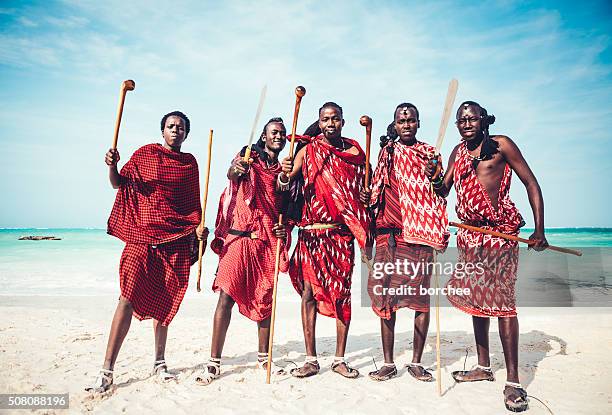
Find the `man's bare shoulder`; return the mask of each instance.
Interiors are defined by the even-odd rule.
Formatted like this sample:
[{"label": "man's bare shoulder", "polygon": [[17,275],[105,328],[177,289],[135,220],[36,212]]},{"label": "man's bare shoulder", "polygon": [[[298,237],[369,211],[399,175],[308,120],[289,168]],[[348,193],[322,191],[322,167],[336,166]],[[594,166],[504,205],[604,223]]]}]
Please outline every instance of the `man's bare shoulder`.
[{"label": "man's bare shoulder", "polygon": [[491,139],[498,143],[498,149],[503,152],[506,151],[512,151],[517,149],[518,148],[515,142],[509,137],[505,135],[494,135],[490,137]]}]

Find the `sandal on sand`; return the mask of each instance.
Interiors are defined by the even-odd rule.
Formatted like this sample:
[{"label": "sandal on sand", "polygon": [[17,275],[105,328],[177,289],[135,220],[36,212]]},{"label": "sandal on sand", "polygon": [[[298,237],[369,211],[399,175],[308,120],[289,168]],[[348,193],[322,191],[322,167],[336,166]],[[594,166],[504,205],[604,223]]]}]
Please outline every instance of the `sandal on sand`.
[{"label": "sandal on sand", "polygon": [[[333,362],[331,366],[332,371],[337,373],[346,378],[353,379],[359,377],[359,371],[349,366],[344,359],[344,357],[335,357]],[[346,369],[346,374],[337,369],[342,366],[344,365]]]},{"label": "sandal on sand", "polygon": [[[267,352],[258,352],[257,364],[258,368],[262,369],[267,370],[267,366],[269,355]],[[283,375],[287,372],[282,368],[278,366],[272,361],[271,374],[279,375]]]},{"label": "sandal on sand", "polygon": [[[409,363],[405,366],[407,366],[407,370],[410,375],[416,379],[420,381],[427,382],[432,382],[434,379],[432,373],[425,369],[421,363]],[[417,371],[418,367],[422,372],[420,375]]]},{"label": "sandal on sand", "polygon": [[293,377],[300,378],[304,378],[309,377],[315,375],[319,373],[320,369],[316,356],[307,356],[304,365],[300,368],[295,368],[290,371],[290,373]]},{"label": "sandal on sand", "polygon": [[93,384],[85,388],[85,391],[95,393],[102,393],[107,391],[113,384],[113,374],[114,374],[113,370],[101,369]]},{"label": "sandal on sand", "polygon": [[[469,371],[455,371],[451,373],[452,376],[457,383],[467,382],[484,381],[482,380],[491,381],[496,381],[492,370],[490,366],[486,367],[485,366],[477,365],[475,368]],[[475,371],[484,372],[484,377],[473,379],[469,379]]]},{"label": "sandal on sand", "polygon": [[195,379],[196,384],[204,386],[211,383],[220,376],[220,364],[221,358],[210,358],[206,364],[205,369],[199,372]]},{"label": "sandal on sand", "polygon": [[[378,381],[385,381],[397,376],[398,372],[396,367],[394,363],[384,363],[382,367],[375,371],[369,372],[368,376],[373,380]],[[382,375],[381,372],[386,372]]]},{"label": "sandal on sand", "polygon": [[527,397],[527,393],[522,387],[520,383],[506,382],[506,386],[503,393],[504,395],[504,401],[506,409],[512,412],[522,412],[527,410],[529,401]]},{"label": "sandal on sand", "polygon": [[152,376],[157,376],[157,380],[164,382],[172,380],[176,380],[177,378],[175,374],[169,372],[165,360],[159,360],[154,362],[154,368],[153,366]]}]

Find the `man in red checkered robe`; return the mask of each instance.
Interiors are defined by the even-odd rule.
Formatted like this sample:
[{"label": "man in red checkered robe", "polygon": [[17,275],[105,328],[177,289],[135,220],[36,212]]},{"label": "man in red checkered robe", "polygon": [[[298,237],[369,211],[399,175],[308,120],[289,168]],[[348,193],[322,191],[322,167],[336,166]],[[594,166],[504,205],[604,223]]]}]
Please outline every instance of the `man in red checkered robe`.
[{"label": "man in red checkered robe", "polygon": [[206,239],[207,230],[198,227],[201,219],[198,166],[192,154],[181,152],[181,145],[187,137],[190,127],[189,119],[181,112],[176,111],[163,116],[161,123],[161,128],[164,144],[148,144],[137,150],[119,173],[117,169],[119,154],[115,148],[106,153],[106,163],[109,167],[109,177],[112,185],[118,192],[108,223],[108,233],[126,242],[121,258],[119,270],[121,294],[111,327],[103,368],[94,384],[86,389],[95,392],[102,392],[108,389],[113,381],[113,368],[122,343],[129,329],[132,315],[140,320],[152,318],[154,322],[155,352],[154,373],[165,381],[175,376],[168,372],[164,357],[168,326],[178,311],[188,285],[190,267],[197,255],[197,238]]},{"label": "man in red checkered robe", "polygon": [[211,244],[213,251],[219,255],[219,264],[212,289],[220,293],[214,317],[210,359],[204,372],[196,376],[196,382],[205,385],[210,384],[220,373],[220,361],[233,306],[237,304],[240,313],[257,323],[259,340],[258,363],[265,369],[267,362],[277,240],[281,238],[280,272],[287,272],[287,234],[284,225],[277,223],[283,207],[283,192],[277,190],[278,175],[281,171],[278,155],[286,145],[286,131],[282,118],[273,118],[265,124],[259,140],[252,147],[251,158],[248,163],[244,161],[246,147],[234,158],[227,174],[230,181],[220,199],[215,230],[215,238]]},{"label": "man in red checkered robe", "polygon": [[365,156],[357,141],[340,136],[343,124],[342,110],[337,104],[328,102],[319,111],[319,119],[312,137],[304,147],[297,152],[294,163],[288,158],[283,161],[283,171],[292,180],[303,180],[303,192],[304,204],[299,224],[300,230],[296,247],[290,262],[289,271],[294,287],[302,297],[302,315],[307,355],[304,366],[291,372],[295,377],[307,377],[318,373],[320,368],[316,356],[315,331],[317,313],[336,318],[337,328],[336,356],[331,370],[351,379],[358,376],[358,371],[343,361],[351,315],[351,286],[354,263],[354,239],[356,239],[360,248],[365,250],[370,224],[368,213],[358,197],[364,180]]},{"label": "man in red checkered robe", "polygon": [[[536,231],[530,236],[535,250],[542,250],[548,245],[544,233],[544,211],[542,194],[536,179],[517,146],[509,137],[501,135],[489,136],[489,127],[496,119],[475,102],[467,101],[459,105],[456,124],[463,140],[451,153],[446,173],[435,178],[433,162],[428,165],[428,175],[433,178],[434,188],[439,195],[446,197],[454,183],[457,196],[456,214],[463,223],[515,236],[525,223],[509,195],[511,176],[513,170],[525,185],[533,214]],[[455,272],[448,284],[449,288],[461,288],[465,295],[449,294],[449,301],[456,307],[472,316],[478,355],[478,366],[473,370],[452,372],[456,382],[468,382],[495,379],[490,365],[488,336],[490,317],[497,317],[507,370],[507,381],[504,395],[505,407],[516,412],[528,409],[527,393],[519,383],[518,368],[518,344],[519,330],[515,302],[515,287],[518,265],[518,247],[516,242],[460,228],[456,236],[459,255],[458,264],[472,264],[472,272],[467,272],[468,266],[455,267]]]},{"label": "man in red checkered robe", "polygon": [[[420,363],[427,335],[430,317],[429,308],[429,295],[421,293],[421,288],[428,290],[434,261],[434,250],[442,251],[446,248],[449,238],[445,199],[435,194],[432,190],[430,181],[425,174],[425,166],[435,152],[434,147],[417,140],[416,136],[419,125],[419,111],[413,104],[404,103],[397,106],[394,113],[394,121],[388,126],[387,135],[382,137],[378,164],[374,173],[372,194],[366,189],[362,194],[362,201],[374,208],[376,229],[376,249],[373,268],[368,278],[368,290],[374,311],[381,319],[381,333],[385,362],[381,368],[369,374],[372,379],[380,381],[389,379],[397,375],[393,354],[396,311],[404,307],[415,310],[412,361],[408,366],[408,372],[419,381],[432,381],[432,375]],[[387,264],[393,264],[392,270]]]}]

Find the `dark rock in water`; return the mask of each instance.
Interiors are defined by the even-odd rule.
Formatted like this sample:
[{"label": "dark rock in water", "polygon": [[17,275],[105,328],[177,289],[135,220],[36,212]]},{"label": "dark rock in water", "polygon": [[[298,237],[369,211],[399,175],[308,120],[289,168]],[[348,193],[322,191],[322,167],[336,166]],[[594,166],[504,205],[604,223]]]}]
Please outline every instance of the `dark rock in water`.
[{"label": "dark rock in water", "polygon": [[45,240],[60,240],[62,239],[54,236],[21,236],[23,237],[19,237],[18,240],[32,240],[36,241]]}]

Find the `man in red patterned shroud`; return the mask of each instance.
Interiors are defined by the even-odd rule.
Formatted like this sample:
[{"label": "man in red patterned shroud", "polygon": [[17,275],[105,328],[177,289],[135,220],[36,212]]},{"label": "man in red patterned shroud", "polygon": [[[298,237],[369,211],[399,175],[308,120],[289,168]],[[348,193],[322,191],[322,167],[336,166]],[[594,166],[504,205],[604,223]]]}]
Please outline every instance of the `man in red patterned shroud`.
[{"label": "man in red patterned shroud", "polygon": [[381,368],[369,374],[372,379],[382,381],[390,379],[398,374],[394,361],[394,334],[397,309],[406,307],[415,310],[412,362],[408,364],[408,372],[417,379],[423,381],[433,381],[433,375],[423,367],[421,362],[430,320],[430,296],[420,291],[429,288],[434,259],[434,250],[443,251],[448,243],[448,218],[446,212],[446,200],[432,192],[431,183],[425,173],[425,167],[435,151],[434,147],[418,140],[416,136],[420,123],[418,110],[413,104],[404,103],[397,106],[394,113],[394,120],[388,127],[386,136],[381,137],[381,149],[378,163],[374,175],[371,196],[368,188],[361,195],[363,203],[371,206],[375,213],[376,235],[376,250],[374,260],[374,269],[369,273],[368,290],[374,312],[381,318],[381,335],[385,362]]},{"label": "man in red patterned shroud", "polygon": [[207,386],[220,375],[220,362],[226,335],[230,323],[232,308],[236,302],[240,313],[257,323],[259,341],[258,365],[266,369],[268,357],[268,348],[277,238],[283,239],[280,267],[280,271],[287,272],[287,248],[290,244],[284,225],[277,223],[283,207],[284,194],[277,189],[278,177],[282,170],[277,157],[286,144],[286,130],[281,118],[273,118],[267,122],[257,143],[252,146],[251,158],[248,163],[243,160],[246,147],[234,158],[227,174],[230,181],[220,199],[215,231],[215,238],[211,244],[212,250],[220,256],[219,264],[212,290],[220,293],[214,317],[211,347],[211,356],[204,370],[196,376],[196,383]]},{"label": "man in red patterned shroud", "polygon": [[303,191],[304,205],[299,223],[300,230],[296,247],[290,262],[289,271],[294,287],[302,297],[302,318],[307,356],[304,366],[292,371],[293,376],[302,378],[318,374],[320,367],[317,360],[315,330],[317,312],[336,319],[337,337],[335,358],[331,368],[335,372],[347,378],[356,378],[360,373],[345,362],[344,357],[351,315],[351,285],[354,262],[354,238],[364,251],[369,235],[370,221],[365,207],[359,200],[359,193],[363,185],[365,168],[365,154],[356,141],[342,137],[341,133],[344,123],[341,106],[329,101],[320,108],[317,126],[305,146],[298,151],[293,161],[288,157],[283,162],[284,180],[303,181]]},{"label": "man in red patterned shroud", "polygon": [[169,372],[164,358],[168,327],[178,310],[188,285],[190,266],[197,260],[198,240],[206,240],[208,230],[199,226],[201,218],[198,165],[193,155],[181,151],[181,146],[187,137],[191,126],[189,120],[182,112],[177,111],[164,115],[161,121],[161,128],[164,144],[148,144],[137,150],[119,173],[117,169],[119,154],[115,148],[107,152],[105,161],[109,168],[109,177],[111,184],[118,192],[108,223],[108,233],[119,238],[126,243],[121,257],[119,270],[121,293],[111,326],[103,368],[93,385],[85,390],[100,393],[108,390],[113,382],[113,368],[122,343],[129,329],[133,315],[140,320],[152,318],[155,338],[155,360],[153,372],[161,381],[175,379],[175,375]]},{"label": "man in red patterned shroud", "polygon": [[[509,195],[511,175],[514,170],[525,186],[533,213],[536,231],[528,238],[534,241],[533,248],[540,251],[548,245],[544,232],[544,210],[542,194],[538,182],[515,143],[507,136],[499,135],[489,136],[489,127],[496,119],[482,107],[473,101],[466,101],[458,107],[456,124],[463,141],[451,152],[447,171],[444,175],[434,176],[435,164],[433,160],[428,165],[428,175],[433,178],[434,189],[440,196],[447,196],[454,182],[457,198],[456,213],[463,223],[515,236],[525,223]],[[472,316],[479,363],[474,370],[452,372],[456,382],[469,382],[495,379],[490,366],[488,333],[491,317],[497,317],[507,371],[507,380],[504,392],[504,401],[507,409],[518,412],[528,409],[527,392],[520,386],[518,371],[518,348],[519,328],[515,303],[515,286],[518,264],[518,246],[516,242],[460,228],[457,234],[457,244],[459,251],[458,265],[472,263],[474,272],[465,272],[466,267],[456,267],[455,272],[448,284],[449,288],[463,288],[464,295],[449,295],[450,303]]]}]

